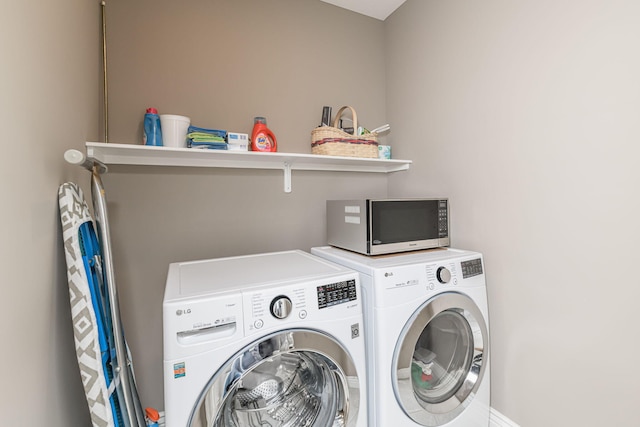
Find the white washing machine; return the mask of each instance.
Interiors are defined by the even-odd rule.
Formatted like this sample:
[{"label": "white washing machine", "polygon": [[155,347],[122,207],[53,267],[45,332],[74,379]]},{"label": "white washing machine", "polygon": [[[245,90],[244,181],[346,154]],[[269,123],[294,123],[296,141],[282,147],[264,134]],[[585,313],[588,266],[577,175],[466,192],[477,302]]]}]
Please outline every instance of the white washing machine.
[{"label": "white washing machine", "polygon": [[367,427],[365,343],[362,332],[363,316],[358,273],[354,271],[301,251],[282,252],[170,264],[163,303],[165,416],[167,427],[290,427]]},{"label": "white washing machine", "polygon": [[483,259],[480,253],[451,249],[441,249],[380,256],[366,256],[331,247],[312,248],[314,254],[361,272],[368,362],[369,408],[370,426],[389,427],[445,426],[450,427],[488,427],[490,412],[490,385],[488,311]]}]

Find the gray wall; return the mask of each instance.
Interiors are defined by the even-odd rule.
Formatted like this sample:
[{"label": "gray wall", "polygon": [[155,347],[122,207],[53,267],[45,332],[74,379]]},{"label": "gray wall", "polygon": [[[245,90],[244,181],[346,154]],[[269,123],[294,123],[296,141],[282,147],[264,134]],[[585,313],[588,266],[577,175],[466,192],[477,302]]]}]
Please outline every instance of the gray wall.
[{"label": "gray wall", "polygon": [[489,291],[492,355],[492,406],[522,426],[638,426],[637,407],[640,397],[640,372],[635,367],[640,345],[636,312],[640,293],[637,274],[640,203],[638,188],[640,172],[636,162],[640,154],[640,4],[636,1],[524,1],[492,0],[480,2],[410,0],[386,21],[387,120],[394,126],[394,154],[416,162],[408,173],[390,177],[390,194],[397,196],[427,194],[447,196],[451,198],[453,245],[484,251]]},{"label": "gray wall", "polygon": [[[334,113],[341,105],[352,104],[364,125],[372,128],[385,123],[384,23],[314,0],[241,1],[191,0],[188,7],[177,1],[140,0],[134,1],[109,1],[109,36],[110,142],[137,143],[141,138],[141,123],[146,107],[154,106],[162,113],[190,116],[194,125],[250,133],[254,116],[264,115],[278,139],[279,152],[310,153],[310,132],[320,121],[323,104],[334,106]],[[387,175],[378,174],[293,171],[293,192],[283,193],[283,171],[121,167],[119,172],[106,174],[104,181],[109,201],[116,273],[127,336],[133,353],[143,404],[162,408],[162,299],[169,262],[310,247],[325,244],[325,199],[387,196]]]},{"label": "gray wall", "polygon": [[82,148],[86,139],[95,139],[99,136],[100,60],[100,3],[81,0],[32,0],[24,2],[4,2],[0,8],[0,51],[2,56],[0,70],[0,117],[3,153],[0,157],[0,194],[3,200],[0,216],[0,265],[2,293],[0,300],[0,322],[2,381],[0,389],[0,425],[5,426],[75,426],[90,425],[75,356],[57,197],[58,186],[69,179],[88,184],[87,174],[65,164],[61,157],[67,148]]}]

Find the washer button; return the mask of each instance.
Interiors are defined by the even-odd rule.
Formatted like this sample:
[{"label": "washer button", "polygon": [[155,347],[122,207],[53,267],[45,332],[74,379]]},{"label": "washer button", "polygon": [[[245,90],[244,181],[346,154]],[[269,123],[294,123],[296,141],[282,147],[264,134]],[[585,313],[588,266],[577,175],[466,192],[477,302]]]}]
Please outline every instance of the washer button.
[{"label": "washer button", "polygon": [[254,322],[254,325],[257,330],[258,329],[262,328],[264,324],[263,320],[259,319]]},{"label": "washer button", "polygon": [[306,318],[308,313],[307,312],[306,310],[301,310],[299,313],[299,317],[300,319],[304,319]]}]

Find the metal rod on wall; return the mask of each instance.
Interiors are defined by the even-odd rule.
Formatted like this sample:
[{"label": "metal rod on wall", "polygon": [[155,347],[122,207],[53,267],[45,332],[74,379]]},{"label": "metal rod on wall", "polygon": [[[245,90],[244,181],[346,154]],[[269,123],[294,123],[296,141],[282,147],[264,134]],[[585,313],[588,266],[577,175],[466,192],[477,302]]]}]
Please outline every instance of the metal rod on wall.
[{"label": "metal rod on wall", "polygon": [[103,65],[103,91],[104,107],[103,105],[104,113],[104,142],[107,143],[109,142],[108,137],[108,94],[107,71],[107,51],[106,28],[106,3],[104,0],[101,2],[102,16],[102,43]]}]

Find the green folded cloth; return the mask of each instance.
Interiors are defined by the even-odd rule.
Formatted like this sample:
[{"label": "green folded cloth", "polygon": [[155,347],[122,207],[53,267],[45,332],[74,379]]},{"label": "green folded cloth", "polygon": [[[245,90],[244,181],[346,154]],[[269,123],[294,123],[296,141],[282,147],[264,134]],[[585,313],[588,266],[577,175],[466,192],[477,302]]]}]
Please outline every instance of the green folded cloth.
[{"label": "green folded cloth", "polygon": [[224,138],[210,133],[202,132],[191,132],[186,135],[190,139],[194,142],[225,142]]}]

